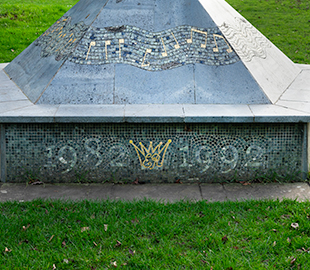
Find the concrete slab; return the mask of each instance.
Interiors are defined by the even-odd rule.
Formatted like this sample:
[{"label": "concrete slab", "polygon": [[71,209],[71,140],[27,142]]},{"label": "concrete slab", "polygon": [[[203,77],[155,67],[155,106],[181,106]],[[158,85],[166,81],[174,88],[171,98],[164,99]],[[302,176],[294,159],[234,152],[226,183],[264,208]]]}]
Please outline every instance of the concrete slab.
[{"label": "concrete slab", "polygon": [[[3,184],[0,189],[0,201],[30,201],[38,198],[47,199],[64,199],[81,200],[89,198],[88,193],[95,190],[99,190],[97,186],[90,187],[86,185],[75,184],[59,185],[36,185],[14,184]],[[106,199],[105,194],[101,194],[102,197]],[[108,188],[106,185],[105,187],[107,190]]]},{"label": "concrete slab", "polygon": [[154,28],[154,16],[155,0],[145,1],[140,3],[135,0],[128,0],[126,1],[108,1],[107,4],[103,10],[98,16],[92,25],[93,27],[97,28],[110,26],[133,25],[142,28],[147,29],[152,31]]},{"label": "concrete slab", "polygon": [[11,101],[24,100],[28,100],[27,98],[22,92],[15,84],[16,83],[12,82],[2,69],[0,68],[0,102]]},{"label": "concrete slab", "polygon": [[249,105],[250,108],[255,117],[254,121],[257,122],[297,122],[302,119],[305,121],[308,121],[308,119],[303,119],[306,117],[309,118],[309,114],[296,110],[277,105]]},{"label": "concrete slab", "polygon": [[254,116],[250,109],[248,105],[237,105],[239,104],[234,105],[228,104],[230,105],[215,105],[211,104],[205,105],[200,104],[195,105],[189,104],[184,104],[185,122],[201,123],[206,122],[253,122]]},{"label": "concrete slab", "polygon": [[115,72],[115,68],[113,64],[105,65],[80,65],[67,61],[62,67],[60,72],[58,72],[53,80],[42,95],[37,104],[113,104],[113,93]]},{"label": "concrete slab", "polygon": [[191,103],[195,103],[194,74],[194,66],[192,65],[183,66],[178,68],[156,72],[152,72],[140,69],[140,68],[122,64],[118,64],[115,68],[115,104],[172,104]]},{"label": "concrete slab", "polygon": [[201,200],[200,190],[198,185],[172,184],[161,184],[157,185],[145,184],[143,185],[117,185],[113,186],[113,191],[111,199],[131,200],[136,199],[150,199],[164,201],[173,202],[183,200],[190,200],[194,201]]},{"label": "concrete slab", "polygon": [[55,115],[55,122],[66,122],[71,123],[76,122],[80,123],[99,122],[124,122],[125,110],[125,105],[87,105],[85,104],[76,106],[76,105],[71,104],[69,105],[60,105]]},{"label": "concrete slab", "polygon": [[[279,104],[279,101],[294,101],[305,102],[310,102],[310,89],[289,89],[281,96],[280,100],[275,104]],[[310,85],[310,82],[309,83]]]},{"label": "concrete slab", "polygon": [[225,201],[227,200],[227,196],[224,189],[224,186],[220,184],[201,184],[200,186],[202,195],[202,199],[210,202],[221,201]]},{"label": "concrete slab", "polygon": [[[54,122],[54,117],[58,109],[59,105],[34,105],[30,103],[32,102],[26,101],[22,101],[18,102],[12,102],[9,104],[8,102],[4,103],[4,109],[6,105],[8,109],[2,113],[0,115],[1,122],[9,122],[16,123],[14,122],[25,123],[36,123],[45,122],[50,123]],[[19,103],[25,104],[23,108]]]},{"label": "concrete slab", "polygon": [[254,199],[282,199],[286,198],[291,199],[297,199],[298,201],[302,201],[309,200],[310,196],[310,186],[306,183],[298,183],[278,184],[253,184],[244,186],[240,184],[230,184],[224,185],[225,195],[226,193],[227,200],[238,200],[238,201]]},{"label": "concrete slab", "polygon": [[295,183],[281,184],[277,183],[269,184],[253,184],[249,185],[235,184],[201,184],[200,186],[197,184],[144,184],[135,185],[131,184],[121,185],[107,183],[105,184],[50,184],[36,185],[14,184],[2,184],[0,188],[0,202],[11,201],[30,201],[38,198],[47,199],[96,200],[104,200],[108,199],[115,200],[123,200],[127,201],[149,199],[166,202],[174,202],[182,200],[188,200],[192,201],[205,200],[209,202],[226,201],[239,201],[255,199],[255,200],[266,199],[297,199],[297,201],[303,201],[310,200],[310,186],[306,183]]},{"label": "concrete slab", "polygon": [[154,16],[154,31],[160,31],[175,27],[181,25],[192,25],[198,27],[217,27],[213,21],[208,14],[201,5],[199,1],[185,0],[172,1],[162,0],[156,0]]},{"label": "concrete slab", "polygon": [[168,105],[152,104],[144,105],[125,105],[125,122],[135,122],[139,123],[150,122],[160,122],[164,123],[171,122],[184,122],[184,116],[183,105],[179,104],[166,104]]},{"label": "concrete slab", "polygon": [[13,88],[9,86],[2,86],[4,85],[0,86],[0,102],[7,102],[14,101],[12,102],[19,101],[28,101],[28,100],[24,94],[16,87],[17,88]]},{"label": "concrete slab", "polygon": [[[308,114],[310,113],[310,102],[306,101],[291,101],[281,100],[277,102],[277,105],[292,109]],[[310,120],[308,121],[309,123],[310,121]]]},{"label": "concrete slab", "polygon": [[42,104],[38,105],[34,105],[28,100],[15,100],[7,102],[0,102],[0,122],[5,123],[13,122],[16,123],[37,122],[48,123],[55,122],[60,123],[75,122],[105,122],[118,123],[122,122],[141,123],[221,123],[247,123],[262,122],[266,123],[289,122],[295,123],[300,122],[310,122],[310,111],[308,102],[278,101],[277,105],[253,105],[187,104],[134,104],[130,105],[110,104],[101,105],[99,104],[89,105],[85,104],[51,105]]},{"label": "concrete slab", "polygon": [[196,103],[199,104],[268,104],[270,102],[257,83],[253,78],[241,61],[233,64],[220,67],[216,66],[210,66],[199,64],[195,64],[195,75]]},{"label": "concrete slab", "polygon": [[[28,107],[33,107],[33,104],[28,100],[20,100],[18,101],[0,102],[0,116],[2,119],[2,114],[9,113],[11,116],[11,113],[14,114],[14,111],[20,109]],[[1,123],[1,120],[0,121]]]},{"label": "concrete slab", "polygon": [[288,89],[297,89],[310,90],[310,69],[304,69],[306,70],[302,70],[300,73],[292,83],[289,87]]},{"label": "concrete slab", "polygon": [[310,69],[310,65],[308,64],[295,64],[297,67],[303,70],[307,70],[308,69],[309,70]]},{"label": "concrete slab", "polygon": [[35,185],[15,184],[3,184],[0,188],[0,202],[9,201],[30,201],[38,198],[49,199],[63,199],[82,200],[86,199],[93,200],[104,200],[108,199],[115,200],[134,200],[151,199],[159,201],[175,202],[181,200],[190,200],[194,201],[201,200],[200,190],[198,185],[169,184],[159,185],[153,185],[149,184],[141,185],[129,185],[99,184],[53,184]]}]

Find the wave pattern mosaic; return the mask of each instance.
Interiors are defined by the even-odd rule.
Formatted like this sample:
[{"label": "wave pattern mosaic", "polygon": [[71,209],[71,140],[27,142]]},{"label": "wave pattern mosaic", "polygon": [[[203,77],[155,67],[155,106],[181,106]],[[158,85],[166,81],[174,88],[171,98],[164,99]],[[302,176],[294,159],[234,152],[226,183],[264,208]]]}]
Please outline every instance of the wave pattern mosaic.
[{"label": "wave pattern mosaic", "polygon": [[173,68],[189,64],[198,63],[208,65],[227,65],[235,63],[240,60],[218,28],[201,28],[189,26],[180,26],[159,32],[153,32],[141,29],[137,27],[125,25],[100,28],[89,27],[87,31],[85,25],[81,23],[74,26],[70,25],[70,18],[65,18],[58,21],[37,40],[36,45],[42,46],[42,51],[41,56],[43,57],[55,54],[57,61],[66,57],[71,61],[78,64],[95,65],[100,65],[114,63],[122,63],[132,65],[150,71],[159,71]]},{"label": "wave pattern mosaic", "polygon": [[184,182],[189,181],[201,181],[201,182],[230,180],[235,178],[242,179],[260,178],[267,174],[295,177],[300,177],[302,162],[302,148],[303,124],[194,124],[190,125],[178,124],[78,124],[33,124],[21,125],[9,124],[5,125],[6,149],[7,180],[11,182],[23,182],[31,177],[58,182],[91,181],[97,182],[110,181],[121,181],[128,182],[133,181],[138,177],[141,181],[152,182],[173,182],[179,179]]}]

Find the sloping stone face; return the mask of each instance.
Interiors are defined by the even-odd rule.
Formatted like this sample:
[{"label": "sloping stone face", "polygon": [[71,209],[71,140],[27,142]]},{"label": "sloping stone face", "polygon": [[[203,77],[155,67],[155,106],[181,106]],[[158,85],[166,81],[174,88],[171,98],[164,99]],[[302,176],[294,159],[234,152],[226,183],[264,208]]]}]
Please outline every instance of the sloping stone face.
[{"label": "sloping stone face", "polygon": [[33,103],[42,104],[177,104],[181,103],[196,104],[269,104],[269,100],[243,63],[232,46],[198,0],[165,1],[161,0],[128,0],[92,1],[82,0],[65,14],[8,66],[4,70]]}]

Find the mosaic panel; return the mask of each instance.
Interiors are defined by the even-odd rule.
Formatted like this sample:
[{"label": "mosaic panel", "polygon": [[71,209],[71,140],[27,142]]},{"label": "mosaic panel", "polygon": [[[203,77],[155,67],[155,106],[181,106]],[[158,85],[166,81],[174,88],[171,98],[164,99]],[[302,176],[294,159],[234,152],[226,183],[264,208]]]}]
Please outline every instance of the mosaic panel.
[{"label": "mosaic panel", "polygon": [[82,22],[74,25],[70,25],[71,17],[64,17],[55,23],[33,43],[37,46],[42,46],[41,57],[47,57],[55,54],[55,60],[58,61],[65,59],[75,48],[77,44],[85,33],[88,28],[89,27]]},{"label": "mosaic panel", "polygon": [[150,71],[158,71],[170,69],[189,64],[197,63],[209,65],[227,65],[238,62],[240,60],[218,28],[201,28],[189,26],[180,26],[159,32],[152,32],[137,27],[125,25],[100,28],[89,27],[86,32],[86,26],[82,23],[72,26],[70,24],[70,17],[59,20],[36,41],[36,45],[42,46],[42,57],[56,54],[56,61],[67,57],[71,61],[78,64],[97,65],[116,63],[120,63],[132,65]]},{"label": "mosaic panel", "polygon": [[247,179],[273,172],[283,175],[295,174],[301,171],[302,161],[302,143],[303,125],[295,124],[197,124],[193,125],[175,124],[29,124],[21,125],[11,124],[5,126],[6,148],[7,181],[16,182],[23,182],[30,177],[38,178],[44,181],[61,182],[92,181],[96,182],[109,181],[133,181],[138,177],[140,181],[151,182],[173,182],[179,179],[183,181],[221,181],[234,178]]}]

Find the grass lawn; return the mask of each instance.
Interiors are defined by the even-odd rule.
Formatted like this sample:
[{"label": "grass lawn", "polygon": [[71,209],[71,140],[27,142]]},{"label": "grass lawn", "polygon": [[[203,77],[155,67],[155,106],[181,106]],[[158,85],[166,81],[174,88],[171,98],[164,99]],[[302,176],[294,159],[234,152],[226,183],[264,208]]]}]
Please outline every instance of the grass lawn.
[{"label": "grass lawn", "polygon": [[[0,269],[19,269],[112,269],[116,268],[133,269],[258,269],[310,269],[310,202],[299,203],[291,200],[277,201],[260,201],[209,203],[205,201],[198,202],[160,203],[149,201],[121,202],[109,201],[95,202],[49,201],[38,200],[31,202],[12,202],[0,203]],[[310,63],[310,33],[309,0],[227,0],[296,63]],[[0,62],[10,62],[53,23],[75,4],[78,0],[1,0],[0,11]]]},{"label": "grass lawn", "polygon": [[225,0],[246,18],[283,52],[295,63],[301,63],[310,64],[310,0]]},{"label": "grass lawn", "polygon": [[[226,0],[265,35],[289,57],[296,63],[306,63],[310,64],[310,31],[309,0]],[[0,62],[9,62],[13,59],[78,1],[79,0],[1,0],[0,11]]]},{"label": "grass lawn", "polygon": [[170,203],[166,204],[150,201],[139,201],[131,202],[109,201],[94,202],[50,201],[36,200],[32,202],[8,202],[0,204],[1,217],[0,222],[1,231],[0,238],[0,257],[1,269],[113,269],[114,267],[128,269],[278,269],[310,269],[310,202],[300,203],[292,200],[276,201],[260,201],[209,203],[207,201]]}]

